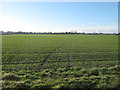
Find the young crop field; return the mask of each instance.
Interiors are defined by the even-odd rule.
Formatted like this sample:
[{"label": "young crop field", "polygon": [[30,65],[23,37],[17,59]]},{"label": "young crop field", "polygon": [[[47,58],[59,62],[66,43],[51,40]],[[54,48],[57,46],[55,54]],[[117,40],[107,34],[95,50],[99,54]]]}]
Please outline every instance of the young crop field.
[{"label": "young crop field", "polygon": [[78,88],[120,88],[120,84],[117,82],[119,81],[120,67],[118,64],[118,35],[44,35],[46,34],[41,35],[29,34],[23,34],[21,35],[3,35],[2,38],[2,85],[3,89],[6,88],[50,88],[48,89],[57,88],[73,88],[71,89]]}]

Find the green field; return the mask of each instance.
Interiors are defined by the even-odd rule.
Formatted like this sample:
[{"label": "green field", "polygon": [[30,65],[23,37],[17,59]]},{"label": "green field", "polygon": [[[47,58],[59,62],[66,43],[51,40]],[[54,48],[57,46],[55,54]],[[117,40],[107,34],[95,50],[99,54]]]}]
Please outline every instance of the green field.
[{"label": "green field", "polygon": [[118,35],[31,35],[27,34],[29,35],[3,35],[2,38],[2,69],[3,83],[2,81],[3,88],[25,88],[23,87],[32,88],[85,88],[117,88],[119,87],[118,78],[119,71],[118,58]]}]

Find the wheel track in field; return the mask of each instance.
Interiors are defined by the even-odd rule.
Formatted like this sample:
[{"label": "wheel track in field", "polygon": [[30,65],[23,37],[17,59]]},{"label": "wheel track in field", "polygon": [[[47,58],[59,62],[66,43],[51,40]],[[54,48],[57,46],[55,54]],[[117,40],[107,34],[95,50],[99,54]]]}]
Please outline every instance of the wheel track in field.
[{"label": "wheel track in field", "polygon": [[[48,55],[47,56],[43,61],[43,62],[40,67],[39,69],[41,70],[42,69],[46,67],[45,65],[47,65],[47,63],[52,62],[61,62],[59,63],[63,62],[67,62],[67,64],[65,66],[68,68],[72,66],[73,66],[73,62],[72,49],[72,44],[68,42],[70,41],[68,39],[65,43],[59,46],[52,50],[50,54]],[[53,57],[55,52],[58,53],[60,53],[55,51],[59,49],[59,48],[63,48],[61,49],[61,53],[65,53],[67,50],[67,56],[66,57],[67,61],[62,61],[64,60],[61,55],[59,58],[59,60],[52,59],[56,61],[49,61],[50,57],[51,59],[53,54]],[[67,47],[64,45],[69,45]],[[57,67],[57,65],[54,66]]]},{"label": "wheel track in field", "polygon": [[48,61],[51,57],[56,51],[57,50],[64,46],[65,44],[64,42],[63,44],[53,49],[50,53],[50,54],[46,56],[42,62],[44,63],[40,64],[39,70],[40,68],[40,70],[46,67],[44,66],[50,61]]},{"label": "wheel track in field", "polygon": [[67,61],[68,59],[67,68],[74,66],[73,63],[73,57],[72,52],[73,46],[70,42],[68,48],[68,57]]},{"label": "wheel track in field", "polygon": [[[57,50],[65,45],[65,43],[62,44],[57,47],[53,49],[52,50],[49,55],[47,55],[41,63],[43,63],[41,64],[39,69],[41,69],[43,66],[44,68],[44,66],[48,61],[49,59],[56,51]],[[8,64],[15,64],[13,65],[18,64],[31,64],[31,62],[26,62],[28,63],[20,62],[22,63],[18,62],[16,63],[3,63],[3,65]],[[40,63],[41,62],[32,62],[32,64]]]},{"label": "wheel track in field", "polygon": [[[60,53],[55,51],[61,48],[62,48],[62,49],[61,53],[65,53],[63,52],[67,51],[67,56],[66,57],[67,61],[64,61],[68,63],[67,64],[63,66],[66,66],[66,68],[72,67],[73,65],[74,60],[73,62],[72,50],[73,46],[71,42],[69,41],[71,40],[65,40],[67,41],[63,44],[53,49],[50,54],[45,57],[45,59],[41,62],[43,62],[40,66],[39,68],[40,70],[46,67],[47,63],[51,62],[64,62],[61,55],[59,58],[60,58],[59,61],[55,60],[56,61],[49,61],[50,57],[51,59],[53,54],[53,57],[55,52],[58,53]],[[68,45],[66,48],[65,45]],[[54,66],[57,67],[57,65]],[[53,58],[53,60],[54,60],[54,59]],[[62,60],[63,61],[61,61],[61,60]]]}]

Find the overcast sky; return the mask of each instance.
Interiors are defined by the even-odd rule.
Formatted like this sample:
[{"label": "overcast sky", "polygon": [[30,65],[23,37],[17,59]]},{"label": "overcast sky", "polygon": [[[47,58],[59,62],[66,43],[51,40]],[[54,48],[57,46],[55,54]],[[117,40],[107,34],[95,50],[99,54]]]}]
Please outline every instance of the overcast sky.
[{"label": "overcast sky", "polygon": [[5,2],[1,4],[2,15],[1,13],[0,16],[0,21],[1,27],[0,25],[1,30],[6,31],[24,31],[40,32],[64,32],[68,31],[87,32],[118,32],[118,25],[117,27],[118,19],[118,3],[116,2]]}]

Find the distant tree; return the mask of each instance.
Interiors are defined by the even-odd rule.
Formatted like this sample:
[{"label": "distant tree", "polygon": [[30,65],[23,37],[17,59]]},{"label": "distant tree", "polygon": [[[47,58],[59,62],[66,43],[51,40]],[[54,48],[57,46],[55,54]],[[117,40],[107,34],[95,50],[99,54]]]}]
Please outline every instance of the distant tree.
[{"label": "distant tree", "polygon": [[4,33],[4,31],[0,31],[0,35],[3,35]]}]

